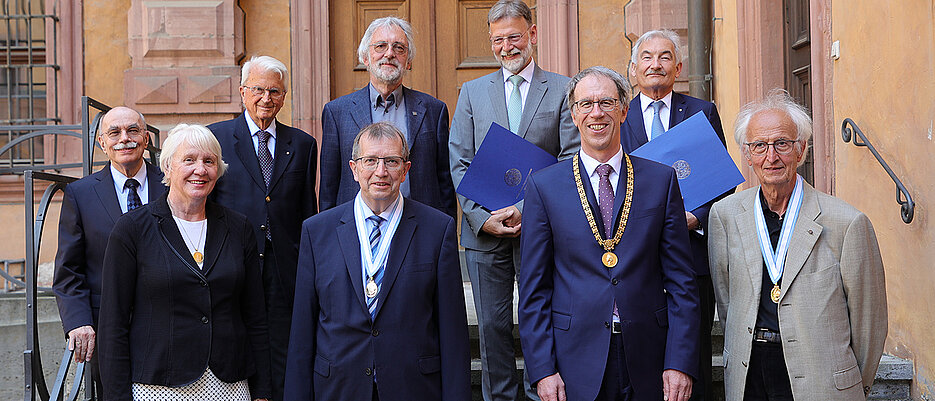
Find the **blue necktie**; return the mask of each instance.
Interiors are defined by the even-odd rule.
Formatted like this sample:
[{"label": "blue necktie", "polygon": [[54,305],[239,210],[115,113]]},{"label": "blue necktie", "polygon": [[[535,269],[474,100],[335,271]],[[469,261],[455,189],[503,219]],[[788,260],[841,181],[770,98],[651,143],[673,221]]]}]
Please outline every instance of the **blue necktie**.
[{"label": "blue necktie", "polygon": [[[367,217],[367,220],[372,226],[369,237],[369,241],[371,249],[371,254],[372,262],[376,262],[376,254],[377,254],[381,237],[381,233],[380,226],[385,219],[377,215]],[[381,286],[384,273],[384,265],[381,263],[374,274],[373,279],[378,288]],[[376,301],[379,296],[379,291],[378,295],[367,299],[368,309],[372,319],[375,318],[375,314],[377,303]]]},{"label": "blue necktie", "polygon": [[664,103],[660,100],[659,100],[652,103],[651,104],[654,110],[654,114],[653,121],[651,129],[651,140],[656,138],[660,135],[662,135],[665,131],[660,115],[660,111]]},{"label": "blue necktie", "polygon": [[127,203],[127,212],[131,211],[142,206],[142,201],[136,189],[141,185],[136,179],[130,177],[125,183],[124,188],[129,190],[128,194]]},{"label": "blue necktie", "polygon": [[509,127],[513,133],[518,133],[520,123],[523,109],[522,104],[522,99],[520,89],[520,84],[525,81],[523,77],[518,75],[513,75],[509,77],[509,81],[513,84],[513,89],[509,99],[507,110],[508,111]]}]

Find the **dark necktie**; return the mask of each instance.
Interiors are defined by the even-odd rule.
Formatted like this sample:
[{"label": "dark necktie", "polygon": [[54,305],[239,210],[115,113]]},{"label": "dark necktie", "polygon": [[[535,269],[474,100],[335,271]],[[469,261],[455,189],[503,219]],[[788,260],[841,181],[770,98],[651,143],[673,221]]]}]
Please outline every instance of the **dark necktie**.
[{"label": "dark necktie", "polygon": [[273,166],[273,159],[268,146],[268,142],[271,136],[269,132],[262,130],[257,132],[258,140],[258,149],[257,153],[260,167],[264,178],[265,183],[268,189],[270,183]]},{"label": "dark necktie", "polygon": [[604,227],[605,231],[605,239],[611,238],[613,234],[613,219],[614,193],[610,181],[609,176],[614,169],[608,164],[601,164],[595,169],[599,176],[598,191],[598,201]]},{"label": "dark necktie", "polygon": [[124,188],[128,189],[127,206],[127,212],[131,211],[142,206],[142,201],[136,189],[141,185],[136,179],[130,177],[125,183]]}]

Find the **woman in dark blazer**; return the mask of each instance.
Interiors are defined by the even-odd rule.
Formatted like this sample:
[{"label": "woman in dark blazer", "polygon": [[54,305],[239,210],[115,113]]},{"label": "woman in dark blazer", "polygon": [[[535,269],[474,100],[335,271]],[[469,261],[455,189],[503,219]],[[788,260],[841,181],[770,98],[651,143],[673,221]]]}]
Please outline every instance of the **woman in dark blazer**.
[{"label": "woman in dark blazer", "polygon": [[255,400],[268,398],[270,393],[268,336],[261,276],[254,233],[243,216],[207,200],[217,180],[225,171],[220,145],[204,126],[180,124],[171,130],[163,146],[160,162],[169,190],[165,196],[123,216],[116,223],[105,251],[102,301],[99,334],[104,400]]}]

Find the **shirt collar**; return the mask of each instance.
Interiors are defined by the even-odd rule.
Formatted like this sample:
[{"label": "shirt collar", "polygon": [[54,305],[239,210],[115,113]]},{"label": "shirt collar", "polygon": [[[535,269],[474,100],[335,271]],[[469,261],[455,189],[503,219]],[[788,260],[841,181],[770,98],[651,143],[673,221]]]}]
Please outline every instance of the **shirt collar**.
[{"label": "shirt collar", "polygon": [[[248,112],[244,112],[245,117],[251,136],[256,136],[259,131],[261,130],[256,124],[250,116]],[[272,138],[276,138],[276,120],[274,119],[266,130],[270,134]]]},{"label": "shirt collar", "polygon": [[[639,96],[641,102],[642,112],[645,112],[651,109],[651,104],[655,101],[641,92],[640,92]],[[661,99],[660,99],[664,104],[666,108],[671,110],[672,96],[672,90]]]},{"label": "shirt collar", "polygon": [[[383,101],[380,94],[374,87],[372,84],[368,84],[370,96],[371,108],[376,109],[378,105],[382,105]],[[390,93],[394,96],[394,103],[392,106],[393,109],[398,109],[403,99],[402,95],[403,85],[401,84]]]},{"label": "shirt collar", "polygon": [[597,167],[601,164],[609,164],[613,169],[613,171],[619,174],[620,172],[623,155],[622,147],[620,147],[617,153],[609,159],[606,163],[602,163],[588,155],[583,151],[579,151],[580,159],[585,168],[588,177],[594,174]]},{"label": "shirt collar", "polygon": [[[382,212],[378,215],[386,221],[390,221],[394,211],[401,205],[403,196],[399,193],[396,200],[388,207]],[[365,219],[370,217],[376,215],[366,204],[363,200],[359,191],[355,199],[355,207],[359,208],[363,215]]]},{"label": "shirt collar", "polygon": [[[530,60],[529,64],[522,70],[520,71],[518,75],[522,76],[527,83],[532,82],[533,75],[535,68],[535,60]],[[515,75],[504,67],[501,68],[504,84],[508,81],[510,76]]]},{"label": "shirt collar", "polygon": [[[122,191],[124,187],[127,180],[132,177],[127,177],[117,169],[111,161],[109,167],[111,170],[113,180],[116,186]],[[136,179],[139,183],[141,189],[146,183],[147,174],[146,169],[146,163],[144,162],[142,166],[132,178]]]}]

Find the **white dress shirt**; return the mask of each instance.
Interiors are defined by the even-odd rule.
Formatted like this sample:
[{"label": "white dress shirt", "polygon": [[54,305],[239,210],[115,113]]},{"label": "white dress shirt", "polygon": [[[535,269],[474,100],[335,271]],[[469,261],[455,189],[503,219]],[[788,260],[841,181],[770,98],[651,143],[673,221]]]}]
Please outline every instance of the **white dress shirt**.
[{"label": "white dress shirt", "polygon": [[136,190],[141,200],[141,204],[144,205],[148,203],[148,193],[147,168],[145,162],[133,177],[127,177],[122,173],[111,163],[110,167],[115,187],[118,200],[122,213],[128,212],[128,204],[129,189],[124,187],[126,182],[129,178],[135,178],[140,184]]}]

